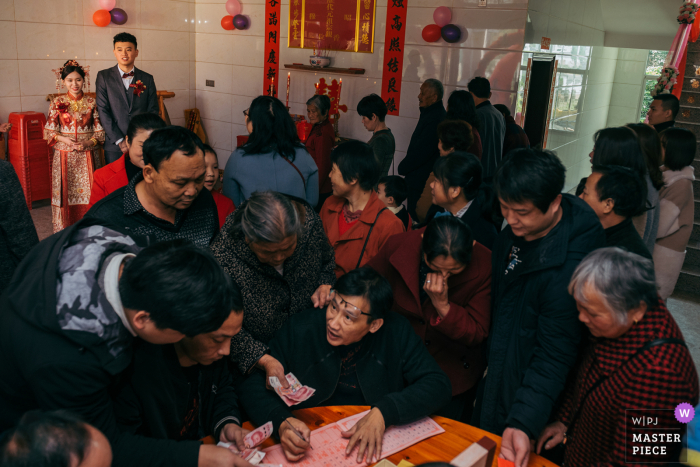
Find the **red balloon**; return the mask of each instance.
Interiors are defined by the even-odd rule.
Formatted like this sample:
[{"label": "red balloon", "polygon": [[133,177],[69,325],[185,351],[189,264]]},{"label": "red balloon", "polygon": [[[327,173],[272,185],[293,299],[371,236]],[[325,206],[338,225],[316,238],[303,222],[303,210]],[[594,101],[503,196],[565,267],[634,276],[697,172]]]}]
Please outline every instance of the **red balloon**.
[{"label": "red balloon", "polygon": [[105,27],[110,24],[111,20],[111,15],[109,11],[105,10],[97,10],[93,15],[93,21],[97,26],[101,27]]},{"label": "red balloon", "polygon": [[229,15],[222,17],[221,24],[222,28],[226,30],[234,30],[235,28],[234,24],[233,23],[233,16]]},{"label": "red balloon", "polygon": [[440,39],[441,35],[441,27],[436,24],[430,24],[423,29],[422,34],[423,39],[427,42],[435,42]]}]

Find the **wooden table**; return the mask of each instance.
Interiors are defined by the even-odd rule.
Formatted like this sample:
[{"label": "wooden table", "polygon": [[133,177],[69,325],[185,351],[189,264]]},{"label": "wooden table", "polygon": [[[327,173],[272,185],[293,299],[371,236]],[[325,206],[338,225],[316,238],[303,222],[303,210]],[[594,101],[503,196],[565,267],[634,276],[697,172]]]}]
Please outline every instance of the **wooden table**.
[{"label": "wooden table", "polygon": [[[449,462],[461,452],[485,435],[497,443],[496,455],[494,458],[493,467],[497,467],[497,459],[501,444],[501,437],[492,434],[480,429],[452,420],[434,415],[433,419],[445,429],[445,433],[433,437],[416,444],[405,450],[387,457],[391,462],[397,465],[403,458],[414,465],[438,461]],[[369,407],[359,406],[336,406],[334,407],[320,407],[293,411],[294,416],[308,425],[311,431],[323,426],[370,409]],[[533,453],[530,456],[528,467],[558,467],[553,463]],[[262,449],[275,445],[274,439],[270,438],[257,449]],[[251,430],[255,428],[247,421],[242,427]]]}]

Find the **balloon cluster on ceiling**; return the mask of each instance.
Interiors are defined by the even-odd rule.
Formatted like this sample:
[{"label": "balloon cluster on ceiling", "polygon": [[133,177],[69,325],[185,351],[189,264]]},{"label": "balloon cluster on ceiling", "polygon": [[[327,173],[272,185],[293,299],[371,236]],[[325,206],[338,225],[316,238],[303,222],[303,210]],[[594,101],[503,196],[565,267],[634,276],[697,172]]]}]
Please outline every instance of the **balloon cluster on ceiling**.
[{"label": "balloon cluster on ceiling", "polygon": [[223,17],[221,21],[221,25],[223,29],[228,30],[240,29],[243,30],[249,26],[249,21],[247,17],[240,14],[242,8],[240,2],[237,0],[227,0],[226,5],[226,9],[229,15]]},{"label": "balloon cluster on ceiling", "polygon": [[423,39],[427,42],[436,42],[442,37],[447,43],[457,43],[461,38],[461,31],[459,27],[450,23],[451,19],[451,12],[449,8],[444,6],[439,6],[434,12],[433,17],[435,24],[428,25],[423,29],[422,34]]},{"label": "balloon cluster on ceiling", "polygon": [[102,9],[96,11],[93,15],[93,20],[94,24],[100,27],[105,27],[111,23],[118,25],[122,25],[126,23],[128,19],[128,15],[123,9],[115,8],[116,4],[116,0],[98,0]]}]

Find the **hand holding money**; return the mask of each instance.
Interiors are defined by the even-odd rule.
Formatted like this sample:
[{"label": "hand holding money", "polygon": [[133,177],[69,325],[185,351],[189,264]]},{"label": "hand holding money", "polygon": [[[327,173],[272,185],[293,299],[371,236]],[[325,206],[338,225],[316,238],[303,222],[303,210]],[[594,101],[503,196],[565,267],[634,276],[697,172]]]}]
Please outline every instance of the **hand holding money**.
[{"label": "hand holding money", "polygon": [[256,364],[257,367],[264,370],[266,373],[266,386],[268,390],[273,388],[269,385],[269,381],[271,377],[276,377],[281,383],[284,387],[288,387],[288,383],[284,379],[284,369],[282,364],[276,359],[270,355],[265,355],[260,358]]},{"label": "hand holding money", "polygon": [[315,392],[315,390],[307,386],[302,386],[298,379],[291,372],[284,377],[289,387],[283,387],[282,382],[276,377],[269,377],[269,384],[288,406],[296,405],[310,398]]},{"label": "hand holding money", "polygon": [[219,441],[230,443],[238,448],[239,451],[243,451],[246,447],[244,442],[244,438],[251,432],[233,423],[227,423],[221,431]]}]

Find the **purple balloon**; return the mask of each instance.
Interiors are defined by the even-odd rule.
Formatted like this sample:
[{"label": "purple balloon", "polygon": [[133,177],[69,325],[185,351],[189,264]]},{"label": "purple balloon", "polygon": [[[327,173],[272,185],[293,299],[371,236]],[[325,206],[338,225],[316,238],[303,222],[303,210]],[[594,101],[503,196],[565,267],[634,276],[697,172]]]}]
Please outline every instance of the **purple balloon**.
[{"label": "purple balloon", "polygon": [[115,8],[110,11],[111,18],[111,22],[118,25],[122,25],[126,23],[128,19],[127,13],[123,9]]},{"label": "purple balloon", "polygon": [[234,16],[233,23],[236,29],[238,29],[243,30],[247,28],[249,24],[248,18],[244,16],[239,14],[239,15]]},{"label": "purple balloon", "polygon": [[459,41],[461,37],[461,32],[459,28],[453,24],[448,24],[441,28],[441,33],[442,37],[446,42],[451,43],[455,43]]}]

